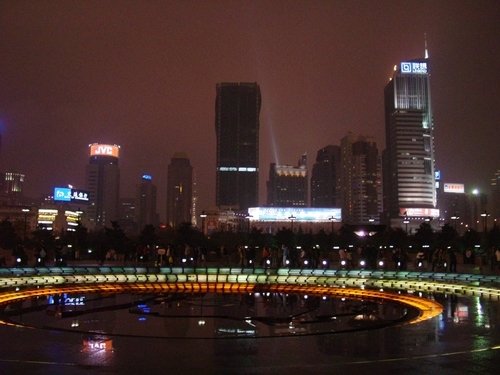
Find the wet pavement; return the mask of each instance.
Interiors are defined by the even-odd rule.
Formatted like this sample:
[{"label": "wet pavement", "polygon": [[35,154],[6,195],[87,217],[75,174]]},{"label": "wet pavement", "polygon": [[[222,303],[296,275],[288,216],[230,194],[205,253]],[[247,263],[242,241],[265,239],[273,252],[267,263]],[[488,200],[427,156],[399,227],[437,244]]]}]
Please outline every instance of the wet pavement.
[{"label": "wet pavement", "polygon": [[[210,322],[208,315],[228,315],[228,311],[243,309],[242,317],[249,312],[248,306],[239,304],[233,300],[217,302],[212,309],[204,312],[207,317],[206,322],[200,325],[200,300],[195,298],[183,306],[183,310],[165,324],[152,323],[155,315],[169,313],[169,306],[149,304],[151,316],[143,310],[131,314],[127,307],[125,315],[134,321],[135,326],[115,309],[105,309],[78,317],[78,327],[71,326],[76,318],[70,314],[58,319],[43,310],[10,316],[14,320],[37,325],[35,329],[0,325],[0,374],[158,374],[162,373],[187,374],[381,374],[397,373],[408,374],[497,374],[500,361],[500,302],[476,297],[445,295],[433,295],[434,299],[443,305],[444,309],[441,315],[421,323],[408,325],[366,326],[361,329],[335,333],[331,330],[312,330],[303,335],[264,334],[258,337],[250,332],[237,333],[238,325],[230,325],[227,319],[217,323]],[[93,329],[116,333],[111,336],[88,335],[81,329],[85,324]],[[196,330],[206,331],[208,326],[211,332],[223,326],[231,335],[201,335]],[[399,315],[385,306],[380,310],[392,312],[386,315],[390,321]],[[145,335],[136,327],[143,323]],[[128,300],[112,302],[117,307]],[[299,314],[303,311],[300,306],[294,311]],[[75,311],[79,308],[77,304],[82,301],[75,300]],[[178,308],[174,300],[171,309]],[[338,314],[338,304],[332,310]],[[103,302],[99,306],[105,307],[109,302]],[[211,301],[204,300],[205,308]],[[276,309],[269,314],[277,316]],[[326,311],[320,309],[319,316]]]}]

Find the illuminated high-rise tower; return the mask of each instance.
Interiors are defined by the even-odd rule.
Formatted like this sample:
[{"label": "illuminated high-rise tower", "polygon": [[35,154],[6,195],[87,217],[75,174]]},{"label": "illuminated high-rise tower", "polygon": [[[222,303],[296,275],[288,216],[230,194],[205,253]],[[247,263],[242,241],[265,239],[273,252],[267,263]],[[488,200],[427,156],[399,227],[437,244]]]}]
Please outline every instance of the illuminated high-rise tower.
[{"label": "illuminated high-rise tower", "polygon": [[89,145],[89,163],[86,168],[86,175],[87,187],[90,197],[90,204],[87,210],[86,216],[93,227],[98,228],[105,226],[111,226],[111,221],[115,221],[119,219],[119,191],[120,173],[118,165],[120,146],[93,143]]},{"label": "illuminated high-rise tower", "polygon": [[384,208],[387,219],[403,218],[409,216],[437,216],[436,200],[434,145],[433,128],[434,128],[431,104],[430,83],[430,67],[426,49],[425,58],[404,61],[394,67],[394,74],[385,88],[386,149],[384,153]]},{"label": "illuminated high-rise tower", "polygon": [[299,161],[298,166],[284,165],[277,165],[275,162],[270,164],[269,179],[267,182],[267,190],[268,197],[267,202],[268,206],[281,207],[306,207],[308,204],[308,182],[307,155],[303,154]]},{"label": "illuminated high-rise tower", "polygon": [[217,92],[216,101],[216,118],[215,122],[217,143],[216,166],[216,205],[220,208],[229,208],[244,211],[249,207],[258,206],[259,142],[259,117],[261,105],[261,97],[260,88],[257,83],[219,83],[216,88]]}]

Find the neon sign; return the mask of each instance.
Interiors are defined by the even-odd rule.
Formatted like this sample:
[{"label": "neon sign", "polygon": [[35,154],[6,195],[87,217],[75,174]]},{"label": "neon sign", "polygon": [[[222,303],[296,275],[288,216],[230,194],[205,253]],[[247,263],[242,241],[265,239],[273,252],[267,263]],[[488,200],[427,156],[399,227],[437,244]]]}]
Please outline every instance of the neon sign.
[{"label": "neon sign", "polygon": [[401,62],[400,68],[401,72],[406,74],[410,73],[417,74],[427,74],[428,72],[427,62]]},{"label": "neon sign", "polygon": [[85,191],[74,189],[59,187],[54,187],[54,195],[53,197],[54,201],[71,202],[77,201],[80,202],[89,202],[90,197],[90,193]]}]

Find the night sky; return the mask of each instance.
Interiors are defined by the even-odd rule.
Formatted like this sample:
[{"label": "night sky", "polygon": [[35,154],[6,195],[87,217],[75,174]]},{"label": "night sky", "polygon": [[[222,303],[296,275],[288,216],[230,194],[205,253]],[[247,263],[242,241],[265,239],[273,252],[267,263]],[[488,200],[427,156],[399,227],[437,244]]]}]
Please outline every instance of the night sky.
[{"label": "night sky", "polygon": [[431,88],[435,127],[436,162],[445,182],[466,183],[466,188],[485,187],[500,163],[498,128],[500,116],[500,1],[423,0],[407,1],[99,1],[5,1],[0,2],[0,129],[3,137],[0,154],[0,169],[26,173],[26,195],[36,197],[51,193],[53,187],[71,184],[81,188],[85,187],[85,166],[88,162],[88,144],[95,142],[121,144],[120,166],[122,197],[132,196],[143,172],[151,173],[159,191],[158,208],[164,216],[167,167],[174,152],[187,152],[196,173],[201,209],[215,206],[215,86],[217,82],[259,82],[262,94],[260,145],[260,203],[265,204],[265,188],[270,162],[295,165],[300,155],[307,151],[311,168],[318,149],[336,143],[349,132],[375,137],[380,153],[385,146],[383,90],[395,64],[408,59],[423,57],[425,32],[431,61]]}]

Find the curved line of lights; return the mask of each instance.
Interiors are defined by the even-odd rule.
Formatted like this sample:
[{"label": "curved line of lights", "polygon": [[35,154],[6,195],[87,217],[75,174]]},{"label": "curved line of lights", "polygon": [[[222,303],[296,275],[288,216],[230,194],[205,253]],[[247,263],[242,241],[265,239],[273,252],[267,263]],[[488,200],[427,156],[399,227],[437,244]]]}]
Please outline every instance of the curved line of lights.
[{"label": "curved line of lights", "polygon": [[[327,269],[318,274],[313,270],[308,273],[303,270],[281,269],[270,275],[261,270],[225,269],[171,269],[164,273],[148,273],[147,269],[134,268],[135,273],[114,272],[110,269],[93,269],[104,273],[88,273],[89,269],[69,268],[62,274],[56,269],[26,269],[24,275],[17,269],[11,269],[10,277],[0,277],[0,289],[5,289],[0,294],[0,305],[38,296],[56,294],[63,292],[70,293],[115,293],[138,292],[150,293],[159,292],[199,292],[234,293],[251,292],[264,289],[272,292],[293,293],[393,301],[417,308],[420,314],[408,323],[414,323],[429,319],[442,313],[442,306],[433,301],[412,295],[415,291],[427,293],[431,292],[484,297],[500,301],[500,290],[496,288],[488,288],[473,282],[453,280],[454,282],[437,281],[418,274],[416,279],[407,273],[381,272],[370,272],[362,271],[342,273]],[[384,289],[405,290],[408,294],[382,292]],[[444,275],[442,280],[451,281],[447,277],[452,275]]]},{"label": "curved line of lights", "polygon": [[[138,293],[204,293],[208,292],[221,293],[249,293],[260,292],[264,289],[270,292],[303,294],[361,299],[369,299],[389,301],[395,302],[416,308],[419,312],[418,316],[407,323],[416,323],[429,319],[441,313],[443,309],[441,305],[434,301],[427,299],[406,295],[369,290],[350,288],[333,288],[325,286],[296,285],[276,284],[271,285],[259,284],[223,283],[194,283],[190,282],[172,283],[151,283],[99,284],[53,286],[0,293],[0,305],[6,304],[35,297],[65,293],[125,293],[129,292]],[[1,320],[0,324],[13,324]]]}]

